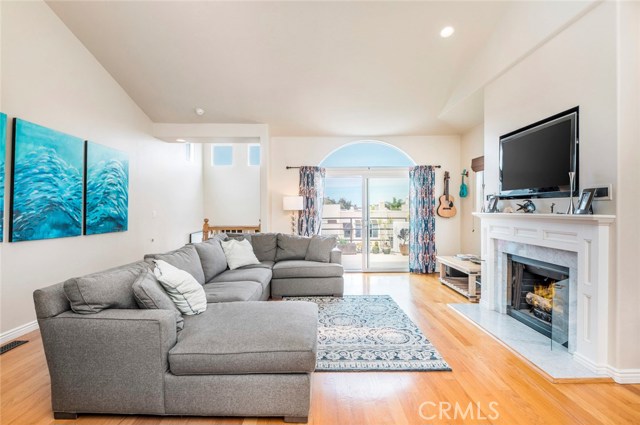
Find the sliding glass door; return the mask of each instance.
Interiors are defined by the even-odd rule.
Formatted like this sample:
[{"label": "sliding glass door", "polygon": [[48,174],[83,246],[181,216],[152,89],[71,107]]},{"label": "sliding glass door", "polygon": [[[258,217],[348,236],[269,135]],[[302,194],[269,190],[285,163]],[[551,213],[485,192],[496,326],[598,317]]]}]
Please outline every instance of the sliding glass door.
[{"label": "sliding glass door", "polygon": [[408,177],[370,177],[366,179],[368,215],[365,220],[368,228],[368,241],[367,258],[363,267],[364,270],[379,271],[407,271],[408,265],[409,208],[408,210],[409,182]]},{"label": "sliding glass door", "polygon": [[363,180],[362,176],[345,174],[337,176],[327,176],[325,180],[325,193],[321,234],[326,235],[336,235],[338,240],[338,246],[342,252],[342,260],[345,270],[362,270],[363,258],[362,254],[363,250]]},{"label": "sliding glass door", "polygon": [[323,216],[322,235],[337,235],[339,247],[342,251],[343,264],[346,270],[357,271],[408,271],[408,221],[409,217],[408,202],[409,185],[407,169],[400,170],[327,170]]}]

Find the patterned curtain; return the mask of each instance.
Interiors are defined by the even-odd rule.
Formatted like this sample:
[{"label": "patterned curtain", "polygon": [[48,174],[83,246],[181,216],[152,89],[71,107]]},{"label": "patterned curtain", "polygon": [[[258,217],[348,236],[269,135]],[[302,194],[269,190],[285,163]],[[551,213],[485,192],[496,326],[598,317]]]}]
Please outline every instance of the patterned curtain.
[{"label": "patterned curtain", "polygon": [[308,166],[304,166],[300,168],[299,195],[304,196],[304,209],[300,211],[298,225],[298,235],[309,236],[320,233],[322,220],[322,209],[324,193],[324,187],[325,169],[320,167]]},{"label": "patterned curtain", "polygon": [[409,249],[410,253],[409,264],[409,271],[415,273],[433,273],[436,269],[435,223],[435,215],[436,207],[434,190],[435,180],[434,166],[417,166],[410,169],[410,236]]}]

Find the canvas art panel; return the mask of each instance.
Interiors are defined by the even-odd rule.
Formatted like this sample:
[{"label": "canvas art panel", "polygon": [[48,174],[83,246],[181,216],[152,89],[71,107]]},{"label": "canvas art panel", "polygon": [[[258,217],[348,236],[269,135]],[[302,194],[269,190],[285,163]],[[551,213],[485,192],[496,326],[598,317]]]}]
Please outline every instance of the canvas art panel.
[{"label": "canvas art panel", "polygon": [[89,235],[128,231],[128,202],[129,168],[128,154],[87,140],[86,153],[85,234]]},{"label": "canvas art panel", "polygon": [[5,178],[5,163],[6,141],[6,129],[7,117],[5,113],[0,113],[0,242],[4,241],[3,240],[3,236],[4,230],[3,226],[4,220],[4,200]]},{"label": "canvas art panel", "polygon": [[19,119],[15,119],[13,137],[13,172],[11,198],[10,240],[15,242],[77,236],[81,235],[82,227],[83,174],[84,164],[84,143],[82,139],[32,123]]}]

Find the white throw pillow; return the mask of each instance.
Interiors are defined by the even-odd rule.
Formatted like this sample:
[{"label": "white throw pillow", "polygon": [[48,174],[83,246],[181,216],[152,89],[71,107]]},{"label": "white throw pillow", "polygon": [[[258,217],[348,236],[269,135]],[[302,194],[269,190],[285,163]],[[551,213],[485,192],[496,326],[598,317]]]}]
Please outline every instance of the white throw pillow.
[{"label": "white throw pillow", "polygon": [[162,260],[154,260],[155,265],[154,274],[165,289],[168,295],[182,314],[189,315],[193,315],[201,313],[205,311],[207,307],[207,301],[204,289],[191,274],[183,270],[177,268]]},{"label": "white throw pillow", "polygon": [[260,262],[255,255],[251,244],[247,239],[241,240],[230,239],[226,241],[220,241],[230,270],[233,270],[243,266],[256,264],[260,264]]}]

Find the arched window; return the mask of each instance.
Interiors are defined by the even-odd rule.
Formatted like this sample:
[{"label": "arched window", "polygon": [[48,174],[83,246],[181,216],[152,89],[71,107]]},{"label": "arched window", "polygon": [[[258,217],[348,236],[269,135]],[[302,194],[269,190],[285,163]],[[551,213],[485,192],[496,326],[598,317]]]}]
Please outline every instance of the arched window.
[{"label": "arched window", "polygon": [[369,167],[407,167],[414,166],[415,163],[409,156],[399,149],[391,145],[385,143],[374,141],[363,141],[349,144],[336,149],[321,161],[320,166],[327,168],[346,168]]}]

